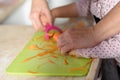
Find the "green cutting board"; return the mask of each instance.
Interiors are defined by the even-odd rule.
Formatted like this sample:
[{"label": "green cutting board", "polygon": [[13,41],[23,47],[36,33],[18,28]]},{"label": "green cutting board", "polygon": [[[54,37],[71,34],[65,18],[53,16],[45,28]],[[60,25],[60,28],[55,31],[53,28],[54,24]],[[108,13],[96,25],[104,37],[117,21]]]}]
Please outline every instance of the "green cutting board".
[{"label": "green cutting board", "polygon": [[73,56],[62,56],[57,48],[56,43],[52,39],[48,41],[44,39],[44,33],[42,32],[36,32],[32,39],[31,39],[25,47],[16,58],[8,67],[6,71],[10,74],[25,75],[31,75],[48,76],[83,76],[87,75],[88,72],[90,67],[91,61],[92,59],[81,58],[77,58]]},{"label": "green cutting board", "polygon": [[36,32],[34,36],[32,38],[20,53],[13,61],[8,67],[6,70],[6,71],[8,74],[21,75],[29,75],[46,76],[86,76],[89,71],[92,60],[93,59],[83,58],[78,58],[73,55],[74,56],[64,56],[60,55],[60,51],[57,48],[56,42],[53,39],[47,40],[44,38],[44,32]]}]

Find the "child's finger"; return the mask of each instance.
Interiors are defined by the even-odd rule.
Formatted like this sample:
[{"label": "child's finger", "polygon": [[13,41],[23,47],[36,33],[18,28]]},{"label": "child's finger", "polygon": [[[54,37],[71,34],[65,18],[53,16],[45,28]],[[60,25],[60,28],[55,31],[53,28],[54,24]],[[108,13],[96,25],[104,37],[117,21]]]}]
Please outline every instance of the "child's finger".
[{"label": "child's finger", "polygon": [[39,28],[36,24],[34,20],[32,20],[33,28],[34,26],[35,30],[39,30]]},{"label": "child's finger", "polygon": [[53,21],[52,20],[52,16],[50,12],[47,12],[46,14],[47,20],[47,24],[48,22],[51,26]]},{"label": "child's finger", "polygon": [[43,26],[41,22],[40,16],[41,17],[40,15],[36,15],[35,18],[35,22],[38,27],[42,28]]},{"label": "child's finger", "polygon": [[40,17],[41,17],[40,14],[34,12],[34,14],[33,12],[30,16],[30,20],[31,19],[34,26],[36,30],[41,30],[43,26],[41,22]]}]

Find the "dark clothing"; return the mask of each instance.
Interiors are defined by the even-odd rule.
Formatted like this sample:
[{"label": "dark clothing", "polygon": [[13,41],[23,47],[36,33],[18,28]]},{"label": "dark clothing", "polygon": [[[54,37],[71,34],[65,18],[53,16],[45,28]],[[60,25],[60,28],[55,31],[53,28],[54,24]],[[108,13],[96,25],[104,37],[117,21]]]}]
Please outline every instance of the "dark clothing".
[{"label": "dark clothing", "polygon": [[104,59],[103,58],[101,67],[102,73],[102,80],[120,80],[119,77],[117,65],[115,60],[113,59]]},{"label": "dark clothing", "polygon": [[97,24],[100,20],[100,19],[95,16],[94,17],[94,18]]}]

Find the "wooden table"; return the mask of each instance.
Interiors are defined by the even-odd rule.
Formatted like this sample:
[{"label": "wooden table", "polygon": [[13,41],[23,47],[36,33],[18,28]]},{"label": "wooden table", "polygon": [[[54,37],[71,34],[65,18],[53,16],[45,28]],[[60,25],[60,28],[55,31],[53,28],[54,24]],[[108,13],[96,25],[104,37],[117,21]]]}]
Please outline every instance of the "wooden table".
[{"label": "wooden table", "polygon": [[99,59],[95,59],[92,63],[90,70],[87,76],[83,77],[47,77],[31,76],[20,76],[8,75],[5,71],[7,67],[14,59],[23,48],[26,44],[31,38],[33,35],[35,31],[33,28],[34,27],[28,26],[22,26],[18,25],[20,26],[6,25],[1,25],[0,28],[0,80],[95,80],[96,77],[98,73],[100,61]]}]

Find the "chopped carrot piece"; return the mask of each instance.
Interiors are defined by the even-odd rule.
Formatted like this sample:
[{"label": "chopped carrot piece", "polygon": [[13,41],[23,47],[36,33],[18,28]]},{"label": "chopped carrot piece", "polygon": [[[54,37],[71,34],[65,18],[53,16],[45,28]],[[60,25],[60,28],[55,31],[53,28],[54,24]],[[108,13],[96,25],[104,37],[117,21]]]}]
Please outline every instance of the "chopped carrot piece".
[{"label": "chopped carrot piece", "polygon": [[52,49],[52,50],[47,51],[43,53],[40,53],[36,56],[46,56],[44,55],[55,53],[53,52],[57,50],[56,49]]},{"label": "chopped carrot piece", "polygon": [[67,59],[65,57],[64,59],[64,64],[67,65],[68,63]]},{"label": "chopped carrot piece", "polygon": [[54,58],[58,58],[58,56],[54,55],[51,56]]},{"label": "chopped carrot piece", "polygon": [[50,40],[48,40],[45,38],[43,38],[43,42],[50,42]]},{"label": "chopped carrot piece", "polygon": [[32,45],[28,47],[30,50],[36,50],[34,49],[42,50],[46,50],[39,47],[36,45]]},{"label": "chopped carrot piece", "polygon": [[39,68],[44,65],[48,63],[46,62],[43,63],[37,66],[37,68]]},{"label": "chopped carrot piece", "polygon": [[69,71],[74,71],[79,70],[83,71],[87,68],[82,67],[80,68],[70,68]]},{"label": "chopped carrot piece", "polygon": [[49,56],[41,57],[38,58],[38,60],[44,59],[52,56],[50,54]]},{"label": "chopped carrot piece", "polygon": [[58,37],[59,37],[61,33],[55,33],[53,37],[54,40],[57,41],[58,41]]},{"label": "chopped carrot piece", "polygon": [[50,53],[51,52],[47,51],[43,53],[39,53],[37,56],[42,56],[46,55]]},{"label": "chopped carrot piece", "polygon": [[91,60],[86,63],[86,64],[79,68],[70,68],[69,71],[81,70],[84,71],[86,69],[87,65],[91,63],[93,60],[92,58]]},{"label": "chopped carrot piece", "polygon": [[49,58],[48,61],[49,62],[53,64],[54,64],[56,63],[51,60]]},{"label": "chopped carrot piece", "polygon": [[58,49],[51,49],[53,50],[49,50],[49,53],[52,54]]},{"label": "chopped carrot piece", "polygon": [[55,33],[55,31],[51,30],[53,31],[51,31],[48,33],[49,37],[52,37]]},{"label": "chopped carrot piece", "polygon": [[28,47],[30,50],[38,49],[38,46],[36,45],[32,45]]},{"label": "chopped carrot piece", "polygon": [[70,53],[72,54],[68,54],[73,58],[77,58],[78,57],[74,54],[76,53]]},{"label": "chopped carrot piece", "polygon": [[37,56],[33,56],[31,57],[30,57],[24,60],[23,62],[27,62],[27,61],[31,60]]},{"label": "chopped carrot piece", "polygon": [[83,67],[87,67],[88,64],[92,63],[93,59],[92,59],[89,61],[84,65],[83,66]]},{"label": "chopped carrot piece", "polygon": [[35,41],[43,37],[44,36],[39,36],[33,39]]},{"label": "chopped carrot piece", "polygon": [[59,48],[56,46],[50,46],[50,48],[58,50],[57,49]]},{"label": "chopped carrot piece", "polygon": [[38,72],[28,71],[28,73],[37,74],[38,74]]}]

